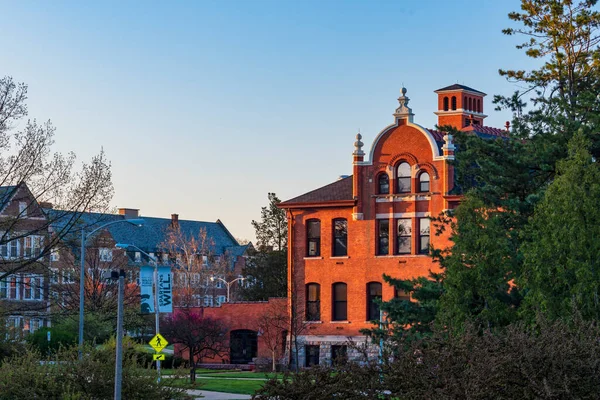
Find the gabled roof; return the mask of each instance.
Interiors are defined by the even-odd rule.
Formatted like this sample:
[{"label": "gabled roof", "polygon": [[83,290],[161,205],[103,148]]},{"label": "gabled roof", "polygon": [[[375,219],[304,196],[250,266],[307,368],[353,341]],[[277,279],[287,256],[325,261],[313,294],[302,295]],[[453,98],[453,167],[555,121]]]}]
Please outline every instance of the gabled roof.
[{"label": "gabled roof", "polygon": [[352,176],[348,176],[332,183],[281,203],[278,206],[282,208],[288,208],[297,204],[307,204],[316,203],[314,204],[328,203],[335,204],[354,201],[353,194],[353,183]]},{"label": "gabled roof", "polygon": [[461,84],[454,84],[434,91],[435,93],[445,91],[450,91],[454,90],[456,91],[461,90],[465,90],[480,94],[485,96],[486,94],[482,92]]},{"label": "gabled roof", "polygon": [[[171,218],[161,218],[140,216],[144,221],[142,226],[125,223],[119,223],[111,225],[106,228],[117,243],[134,245],[147,252],[155,252],[163,250],[161,244],[165,241],[166,235],[172,223]],[[178,223],[182,234],[188,237],[192,236],[197,238],[201,230],[205,230],[208,238],[215,242],[212,251],[216,255],[222,255],[227,250],[239,252],[244,246],[240,246],[220,221],[214,222],[179,220]],[[128,219],[123,215],[100,213],[82,213],[75,227],[77,231],[72,233],[72,239],[79,239],[79,230],[83,228],[88,232],[104,224],[114,221]],[[59,216],[53,225],[60,227],[61,220],[67,221],[73,213],[57,210],[46,210],[50,213],[55,213]]]}]

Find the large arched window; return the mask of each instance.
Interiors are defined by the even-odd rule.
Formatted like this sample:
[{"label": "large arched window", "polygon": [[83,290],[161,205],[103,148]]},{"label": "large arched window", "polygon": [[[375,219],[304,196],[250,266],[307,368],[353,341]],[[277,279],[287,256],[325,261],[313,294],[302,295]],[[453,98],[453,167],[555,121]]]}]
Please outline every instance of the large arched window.
[{"label": "large arched window", "polygon": [[378,282],[371,282],[367,284],[367,321],[380,320],[380,307],[378,303],[377,305],[377,300],[381,300],[382,296],[382,284]]},{"label": "large arched window", "polygon": [[457,100],[455,96],[452,96],[451,101],[451,106],[452,110],[456,110],[457,106]]},{"label": "large arched window", "polygon": [[443,109],[444,111],[448,111],[449,109],[449,100],[447,96],[445,98],[444,96],[443,103]]},{"label": "large arched window", "polygon": [[306,321],[320,321],[320,285],[316,283],[310,283],[306,285]]},{"label": "large arched window", "polygon": [[343,218],[333,219],[334,235],[333,256],[347,256],[348,252],[347,250],[348,234],[348,227],[347,220]]},{"label": "large arched window", "polygon": [[409,164],[405,162],[403,162],[398,165],[397,170],[397,187],[396,189],[397,193],[411,193],[411,168]]},{"label": "large arched window", "polygon": [[333,301],[332,318],[333,321],[347,321],[347,285],[344,283],[334,283],[332,286],[332,299]]},{"label": "large arched window", "polygon": [[307,231],[307,257],[315,257],[320,256],[320,239],[321,235],[320,228],[320,220],[316,219],[306,221]]},{"label": "large arched window", "polygon": [[389,194],[389,177],[386,172],[382,173],[378,176],[378,193],[381,194]]},{"label": "large arched window", "polygon": [[429,192],[430,190],[430,175],[426,172],[422,172],[419,176],[419,192]]}]

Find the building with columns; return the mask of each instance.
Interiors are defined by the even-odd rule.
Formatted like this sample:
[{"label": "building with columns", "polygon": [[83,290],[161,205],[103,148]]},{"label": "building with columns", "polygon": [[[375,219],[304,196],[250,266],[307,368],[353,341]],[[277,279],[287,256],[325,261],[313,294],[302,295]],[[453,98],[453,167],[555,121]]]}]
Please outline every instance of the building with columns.
[{"label": "building with columns", "polygon": [[[361,135],[357,134],[352,156],[354,174],[279,204],[287,212],[289,228],[288,274],[291,308],[303,314],[307,326],[301,338],[300,367],[329,362],[337,356],[353,357],[346,345],[349,340],[360,342],[366,340],[359,330],[373,326],[370,321],[379,320],[380,314],[376,299],[387,301],[395,297],[409,298],[383,281],[383,274],[402,279],[409,279],[427,275],[438,268],[429,255],[430,245],[441,249],[449,245],[448,237],[432,234],[430,218],[458,206],[460,195],[455,194],[453,161],[456,154],[452,136],[433,129],[427,129],[415,122],[406,89],[402,88],[392,123],[381,130],[369,148],[365,148]],[[505,137],[505,130],[484,126],[483,101],[485,94],[469,87],[456,84],[435,91],[438,97],[438,126],[449,125],[485,138]]]}]

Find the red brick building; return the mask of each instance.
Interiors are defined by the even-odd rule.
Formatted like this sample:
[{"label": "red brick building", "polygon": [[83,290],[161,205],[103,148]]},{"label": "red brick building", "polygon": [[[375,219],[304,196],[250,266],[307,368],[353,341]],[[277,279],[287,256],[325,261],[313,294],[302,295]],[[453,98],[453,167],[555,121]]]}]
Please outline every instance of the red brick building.
[{"label": "red brick building", "polygon": [[[379,320],[380,314],[375,299],[386,301],[403,294],[394,292],[394,288],[383,281],[383,274],[404,279],[427,275],[438,268],[428,254],[430,245],[440,248],[449,245],[447,237],[432,235],[429,219],[457,206],[460,197],[454,194],[454,169],[450,162],[455,156],[452,136],[423,127],[414,122],[414,114],[408,106],[409,100],[403,87],[392,125],[384,128],[376,137],[368,153],[364,152],[361,134],[357,134],[353,154],[353,175],[286,201],[279,205],[287,211],[289,224],[288,283],[295,309],[304,314],[308,328],[301,338],[300,367],[325,362],[348,351],[344,344],[349,340],[365,341],[359,330],[373,326],[369,321]],[[450,125],[486,138],[504,136],[506,131],[483,126],[483,93],[465,86],[456,84],[438,90],[438,126]]]}]

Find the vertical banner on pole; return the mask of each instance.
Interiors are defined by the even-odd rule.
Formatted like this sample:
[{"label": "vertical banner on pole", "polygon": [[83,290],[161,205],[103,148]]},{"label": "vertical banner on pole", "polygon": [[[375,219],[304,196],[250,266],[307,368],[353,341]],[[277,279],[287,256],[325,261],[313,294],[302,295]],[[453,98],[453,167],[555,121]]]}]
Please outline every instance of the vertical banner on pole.
[{"label": "vertical banner on pole", "polygon": [[143,266],[140,270],[140,283],[141,305],[141,313],[155,313],[154,307],[153,286],[153,276],[154,268],[150,266]]},{"label": "vertical banner on pole", "polygon": [[164,313],[173,313],[172,302],[172,279],[170,267],[158,267],[158,296],[159,312]]}]

